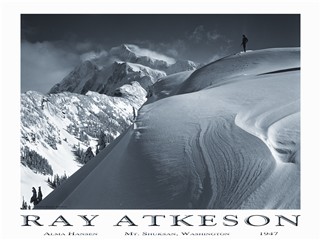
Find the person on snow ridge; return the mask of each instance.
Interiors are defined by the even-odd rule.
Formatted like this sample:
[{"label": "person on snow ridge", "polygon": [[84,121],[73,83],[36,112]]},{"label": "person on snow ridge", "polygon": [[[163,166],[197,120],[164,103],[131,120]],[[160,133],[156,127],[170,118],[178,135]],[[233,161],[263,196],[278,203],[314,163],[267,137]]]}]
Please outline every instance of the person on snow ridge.
[{"label": "person on snow ridge", "polygon": [[241,44],[243,47],[244,52],[246,52],[246,45],[248,41],[248,39],[243,33],[242,44]]}]

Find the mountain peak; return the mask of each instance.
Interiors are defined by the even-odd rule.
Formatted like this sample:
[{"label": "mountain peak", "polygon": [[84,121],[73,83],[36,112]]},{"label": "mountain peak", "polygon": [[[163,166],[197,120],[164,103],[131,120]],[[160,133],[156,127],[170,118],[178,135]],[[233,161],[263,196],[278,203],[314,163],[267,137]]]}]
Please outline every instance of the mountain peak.
[{"label": "mountain peak", "polygon": [[[95,91],[101,93],[109,94],[114,91],[113,87],[121,87],[119,86],[114,86],[114,83],[130,84],[130,82],[135,81],[141,83],[144,88],[155,82],[159,77],[163,77],[166,75],[188,70],[194,70],[197,68],[197,64],[187,60],[177,60],[157,52],[131,44],[121,44],[121,45],[111,48],[109,52],[104,51],[103,54],[97,54],[88,60],[84,61],[79,65],[67,76],[59,83],[52,87],[49,93],[55,93],[67,91],[71,92],[84,94],[88,91]],[[145,74],[139,74],[139,72],[143,72]]]},{"label": "mountain peak", "polygon": [[119,60],[128,61],[135,61],[137,57],[135,53],[129,48],[127,44],[122,44],[119,46],[111,48],[109,54],[115,57],[117,57],[121,59]]},{"label": "mountain peak", "polygon": [[131,51],[128,44],[121,44],[120,47],[121,49],[125,49],[126,50]]}]

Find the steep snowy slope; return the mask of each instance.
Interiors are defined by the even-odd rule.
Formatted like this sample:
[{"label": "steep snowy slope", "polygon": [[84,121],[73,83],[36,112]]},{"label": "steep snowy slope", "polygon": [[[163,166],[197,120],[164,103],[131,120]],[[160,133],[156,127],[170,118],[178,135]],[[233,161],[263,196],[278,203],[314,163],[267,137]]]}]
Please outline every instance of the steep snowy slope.
[{"label": "steep snowy slope", "polygon": [[38,168],[30,169],[35,164],[21,165],[21,193],[28,202],[31,195],[31,188],[41,186],[44,197],[52,191],[46,182],[48,178],[51,180],[56,173],[60,176],[65,175],[70,176],[83,165],[75,161],[76,156],[73,152],[78,149],[86,151],[90,146],[94,154],[96,151],[99,137],[103,131],[106,140],[111,141],[123,132],[133,122],[133,108],[137,111],[145,101],[146,92],[139,84],[134,81],[132,85],[125,85],[120,88],[123,93],[123,97],[111,97],[93,92],[89,92],[85,95],[76,94],[67,92],[63,93],[46,95],[33,91],[29,91],[21,95],[21,155],[30,154],[26,149],[35,151],[38,154],[46,159],[52,169],[52,172],[40,172],[35,170]]},{"label": "steep snowy slope", "polygon": [[[62,208],[67,209],[98,208],[168,208],[261,209],[296,209],[300,207],[300,103],[300,48],[283,48],[281,49],[269,49],[233,55],[210,64],[196,71],[186,79],[178,74],[179,86],[163,83],[165,90],[168,94],[164,94],[143,106],[134,125],[105,150],[68,179],[66,183],[54,191],[39,204],[38,208]],[[180,94],[172,95],[176,91]],[[161,93],[160,89],[154,92]]]}]

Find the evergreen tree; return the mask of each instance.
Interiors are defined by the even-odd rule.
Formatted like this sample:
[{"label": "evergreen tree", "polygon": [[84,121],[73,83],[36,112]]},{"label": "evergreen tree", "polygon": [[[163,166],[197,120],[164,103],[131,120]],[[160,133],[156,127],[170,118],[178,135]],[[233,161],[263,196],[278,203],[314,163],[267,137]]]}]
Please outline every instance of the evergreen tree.
[{"label": "evergreen tree", "polygon": [[28,207],[27,203],[24,199],[24,196],[23,198],[22,205],[20,209],[23,210],[27,209]]},{"label": "evergreen tree", "polygon": [[73,152],[75,156],[75,160],[79,163],[83,164],[84,151],[79,147],[77,147]]},{"label": "evergreen tree", "polygon": [[38,204],[42,199],[42,193],[41,188],[39,185],[38,192],[38,197],[37,195]]},{"label": "evergreen tree", "polygon": [[93,159],[94,155],[90,146],[86,151],[84,155],[83,162],[85,165],[92,157]]},{"label": "evergreen tree", "polygon": [[101,130],[98,140],[98,144],[99,150],[101,150],[105,148],[106,147],[107,139],[107,138],[106,134],[102,131]]},{"label": "evergreen tree", "polygon": [[95,154],[98,155],[99,151],[100,153],[99,149],[99,145],[97,143],[96,148]]},{"label": "evergreen tree", "polygon": [[22,150],[21,159],[21,164],[22,164],[27,167],[28,167],[34,171],[40,173],[44,175],[52,175],[53,173],[52,167],[51,166],[45,158],[40,155],[36,152],[32,150],[31,150],[27,147],[26,147]]},{"label": "evergreen tree", "polygon": [[30,200],[30,203],[33,203],[35,207],[38,203],[37,194],[37,193],[35,188],[33,186],[32,188],[32,192],[33,194]]},{"label": "evergreen tree", "polygon": [[86,164],[90,159],[94,157],[94,155],[92,151],[92,148],[90,147],[88,147],[86,151],[84,151],[79,147],[77,148],[73,151],[73,152],[76,157],[76,161],[82,164]]},{"label": "evergreen tree", "polygon": [[55,189],[56,188],[62,184],[66,181],[68,177],[67,176],[65,172],[64,175],[60,176],[57,174],[54,175],[53,180],[48,179],[48,181],[47,181],[49,186],[53,189]]}]

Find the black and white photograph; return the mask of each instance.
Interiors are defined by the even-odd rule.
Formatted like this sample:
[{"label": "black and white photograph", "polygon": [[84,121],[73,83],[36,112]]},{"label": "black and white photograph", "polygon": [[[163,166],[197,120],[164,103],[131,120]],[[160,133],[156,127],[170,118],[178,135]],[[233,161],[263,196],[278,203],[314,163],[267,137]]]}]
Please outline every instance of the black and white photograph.
[{"label": "black and white photograph", "polygon": [[187,15],[169,14],[148,15],[139,14],[79,15],[44,15],[22,14],[21,19],[21,197],[23,208],[52,209],[300,209],[300,16],[296,14],[219,14]]},{"label": "black and white photograph", "polygon": [[104,2],[48,1],[44,3],[28,0],[22,4],[15,0],[4,0],[1,4],[1,131],[1,239],[124,239],[128,240],[189,239],[318,239],[319,183],[319,104],[320,90],[318,64],[320,34],[317,10],[320,4],[313,0],[304,6],[299,0],[291,4],[285,0],[277,2],[263,0],[260,5],[247,0],[242,3],[199,0],[182,3],[174,0],[148,2],[144,0],[116,2],[112,0]]}]

